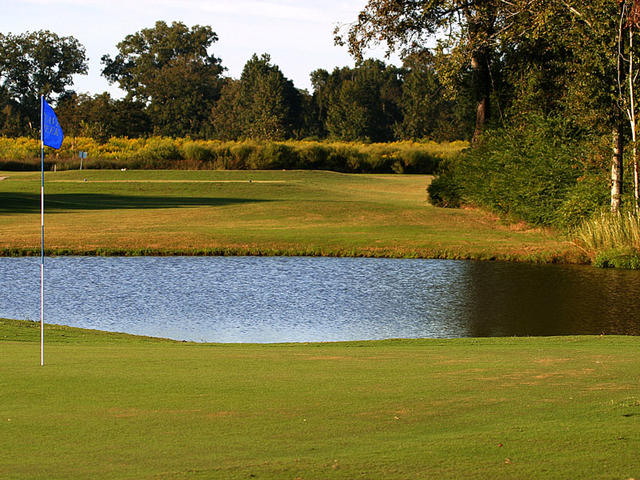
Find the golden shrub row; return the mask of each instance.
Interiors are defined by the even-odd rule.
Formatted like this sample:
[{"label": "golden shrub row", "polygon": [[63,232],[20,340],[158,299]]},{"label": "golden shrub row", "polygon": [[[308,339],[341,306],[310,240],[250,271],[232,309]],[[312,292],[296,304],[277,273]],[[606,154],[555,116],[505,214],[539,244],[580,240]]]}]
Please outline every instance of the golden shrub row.
[{"label": "golden shrub row", "polygon": [[[134,139],[113,137],[105,143],[99,143],[90,138],[77,137],[72,139],[66,138],[61,149],[57,151],[45,146],[45,162],[49,170],[55,165],[58,170],[78,168],[79,162],[78,152],[87,151],[88,159],[84,161],[85,168],[137,168],[142,169],[169,168],[214,169],[321,169],[349,172],[368,173],[394,172],[399,173],[433,173],[442,159],[453,157],[469,145],[465,142],[438,143],[430,142],[359,143],[320,141],[290,141],[278,142],[246,140],[242,141],[194,140],[186,138],[155,137]],[[40,140],[25,138],[0,138],[0,169],[39,169]]]}]

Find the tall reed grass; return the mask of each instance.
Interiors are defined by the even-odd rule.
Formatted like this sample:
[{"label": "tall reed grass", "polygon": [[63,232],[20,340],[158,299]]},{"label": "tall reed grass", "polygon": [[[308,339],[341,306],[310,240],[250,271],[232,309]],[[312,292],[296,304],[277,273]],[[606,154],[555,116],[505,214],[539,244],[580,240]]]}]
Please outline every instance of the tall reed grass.
[{"label": "tall reed grass", "polygon": [[616,213],[602,212],[585,221],[573,230],[574,241],[589,252],[597,266],[640,269],[640,216],[632,212]]},{"label": "tall reed grass", "polygon": [[[48,169],[65,170],[79,168],[80,162],[77,152],[88,151],[88,160],[83,163],[86,168],[101,169],[125,168],[154,169],[318,169],[357,173],[434,173],[441,160],[455,157],[469,145],[463,141],[440,143],[427,141],[421,142],[365,143],[317,141],[293,141],[277,142],[248,140],[231,142],[160,137],[133,139],[115,137],[104,143],[99,143],[90,138],[78,137],[66,139],[61,149],[56,151],[46,148],[45,162]],[[2,137],[0,141],[0,169],[11,170],[39,169],[39,141],[34,139]]]}]

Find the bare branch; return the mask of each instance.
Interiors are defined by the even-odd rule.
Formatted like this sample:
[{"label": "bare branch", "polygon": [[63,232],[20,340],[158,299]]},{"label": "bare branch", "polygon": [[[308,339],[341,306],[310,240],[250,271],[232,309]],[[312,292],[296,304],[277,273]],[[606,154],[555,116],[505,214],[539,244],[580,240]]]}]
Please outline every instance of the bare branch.
[{"label": "bare branch", "polygon": [[563,4],[569,9],[569,11],[575,15],[580,17],[590,28],[593,28],[593,26],[589,20],[585,18],[585,17],[582,13],[572,6],[566,1],[563,0]]}]

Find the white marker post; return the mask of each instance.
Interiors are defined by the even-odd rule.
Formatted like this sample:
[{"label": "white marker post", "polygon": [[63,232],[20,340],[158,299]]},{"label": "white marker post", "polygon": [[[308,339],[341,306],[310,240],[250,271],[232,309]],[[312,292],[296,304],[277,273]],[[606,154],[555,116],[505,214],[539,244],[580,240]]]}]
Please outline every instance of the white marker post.
[{"label": "white marker post", "polygon": [[44,366],[44,152],[44,96],[41,96],[41,289],[40,310],[41,308],[40,322],[41,332],[40,365]]},{"label": "white marker post", "polygon": [[62,129],[52,108],[45,100],[43,95],[41,95],[41,366],[44,365],[44,252],[44,154],[44,146],[46,145],[55,149],[60,149],[64,138]]}]

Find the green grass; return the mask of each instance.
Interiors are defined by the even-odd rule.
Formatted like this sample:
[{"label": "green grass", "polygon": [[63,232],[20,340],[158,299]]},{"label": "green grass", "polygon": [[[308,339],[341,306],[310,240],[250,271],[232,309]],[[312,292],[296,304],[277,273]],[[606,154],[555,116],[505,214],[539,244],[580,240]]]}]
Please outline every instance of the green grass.
[{"label": "green grass", "polygon": [[39,366],[39,329],[35,323],[0,320],[0,478],[21,479],[91,478],[112,479],[403,479],[626,479],[640,476],[640,373],[640,337],[591,337],[411,340],[317,344],[229,345],[192,344],[48,326],[44,368]]},{"label": "green grass", "polygon": [[[495,217],[477,210],[441,209],[433,207],[427,201],[426,187],[431,177],[424,175],[355,175],[318,171],[71,171],[46,174],[45,235],[47,251],[53,254],[138,254],[317,255],[493,259],[531,261],[580,261],[582,254],[570,243],[549,231],[503,224]],[[39,173],[0,172],[0,203],[0,253],[7,255],[39,254],[40,236],[39,195]]]}]

